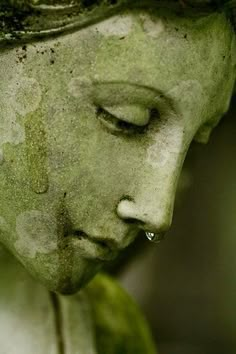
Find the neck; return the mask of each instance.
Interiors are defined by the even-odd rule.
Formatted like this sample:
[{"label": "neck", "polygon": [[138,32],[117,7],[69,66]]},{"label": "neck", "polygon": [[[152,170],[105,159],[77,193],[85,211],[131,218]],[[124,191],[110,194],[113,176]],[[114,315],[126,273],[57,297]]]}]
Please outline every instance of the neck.
[{"label": "neck", "polygon": [[29,354],[33,353],[37,354],[48,353],[56,354],[78,352],[82,354],[88,353],[95,354],[95,346],[92,319],[90,312],[90,306],[87,298],[83,292],[77,295],[65,297],[52,294],[29,275],[21,265],[5,249],[0,246],[0,333],[1,353],[22,354]]},{"label": "neck", "polygon": [[49,293],[45,289],[29,276],[25,270],[4,248],[0,247],[0,334],[1,352],[16,354],[29,354],[33,352],[39,354],[48,352],[48,348],[52,348],[52,353],[59,354],[55,326],[55,316]]}]

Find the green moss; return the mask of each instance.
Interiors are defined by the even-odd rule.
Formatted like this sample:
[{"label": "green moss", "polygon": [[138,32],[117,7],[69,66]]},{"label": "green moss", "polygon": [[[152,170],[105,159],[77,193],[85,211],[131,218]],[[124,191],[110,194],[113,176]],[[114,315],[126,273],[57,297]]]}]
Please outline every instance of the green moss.
[{"label": "green moss", "polygon": [[93,318],[95,325],[96,337],[98,354],[152,354],[156,353],[155,347],[147,324],[138,307],[127,293],[112,279],[103,275],[99,275],[86,287],[86,292],[89,297],[92,308]]},{"label": "green moss", "polygon": [[29,175],[30,177],[32,190],[38,193],[43,193],[47,191],[48,187],[47,161],[47,155],[46,136],[40,114],[34,114],[33,120],[31,113],[26,120],[25,125],[26,142],[27,158]]}]

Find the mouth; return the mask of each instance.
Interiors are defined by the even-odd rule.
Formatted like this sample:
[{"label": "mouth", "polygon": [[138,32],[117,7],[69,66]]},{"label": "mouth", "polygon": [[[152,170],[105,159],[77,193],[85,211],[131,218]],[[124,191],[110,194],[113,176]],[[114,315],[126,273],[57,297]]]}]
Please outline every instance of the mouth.
[{"label": "mouth", "polygon": [[117,257],[119,250],[115,243],[112,239],[107,238],[93,237],[88,235],[84,232],[80,230],[76,230],[64,236],[65,238],[71,242],[76,249],[80,250],[83,256],[88,259],[94,259],[104,261],[111,261]]}]

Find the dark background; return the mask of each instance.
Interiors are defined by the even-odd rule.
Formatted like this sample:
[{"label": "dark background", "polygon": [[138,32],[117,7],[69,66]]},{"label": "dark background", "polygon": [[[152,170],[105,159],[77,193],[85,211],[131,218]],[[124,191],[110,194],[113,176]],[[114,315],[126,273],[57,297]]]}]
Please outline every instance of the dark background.
[{"label": "dark background", "polygon": [[137,251],[133,254],[128,254],[129,261],[120,274],[119,278],[124,286],[140,305],[150,324],[159,348],[159,354],[236,354],[236,348],[236,98],[232,100],[231,110],[214,131],[207,145],[193,144],[186,160],[177,199],[173,224],[166,240],[159,245],[149,244],[142,236],[141,244],[146,247],[143,252]]}]

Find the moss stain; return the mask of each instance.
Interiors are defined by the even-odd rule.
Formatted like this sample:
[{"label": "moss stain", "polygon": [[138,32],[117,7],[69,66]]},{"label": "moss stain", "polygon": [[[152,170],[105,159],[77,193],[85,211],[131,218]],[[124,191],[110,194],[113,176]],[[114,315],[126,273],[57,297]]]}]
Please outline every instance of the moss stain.
[{"label": "moss stain", "polygon": [[30,179],[31,187],[34,192],[38,194],[46,193],[48,189],[49,185],[48,181],[47,160],[47,151],[46,134],[42,120],[40,112],[34,112],[36,113],[29,114],[26,119],[25,124],[26,145],[27,161],[28,170]]}]

